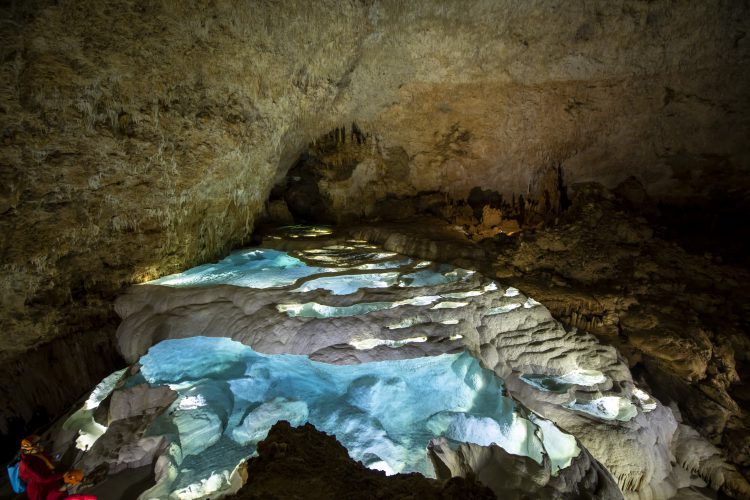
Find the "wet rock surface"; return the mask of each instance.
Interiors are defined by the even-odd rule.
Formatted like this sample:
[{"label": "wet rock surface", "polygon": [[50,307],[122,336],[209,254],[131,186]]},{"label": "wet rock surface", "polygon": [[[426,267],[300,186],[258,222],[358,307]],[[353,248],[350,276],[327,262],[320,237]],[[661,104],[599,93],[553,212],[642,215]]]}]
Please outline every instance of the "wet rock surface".
[{"label": "wet rock surface", "polygon": [[[528,468],[520,457],[529,456],[537,464],[529,480],[562,495],[576,491],[597,491],[597,483],[582,479],[589,473],[578,469],[598,466],[589,458],[568,471],[571,457],[589,453],[551,422],[518,406],[505,391],[502,379],[516,372],[552,377],[572,372],[571,389],[548,399],[554,418],[585,433],[585,444],[596,446],[596,456],[618,471],[623,485],[632,480],[635,490],[675,489],[672,467],[666,459],[675,425],[670,412],[655,404],[647,409],[635,400],[630,374],[613,349],[600,346],[591,335],[564,330],[538,302],[469,270],[408,258],[363,242],[334,235],[330,229],[299,226],[284,229],[267,239],[276,247],[295,247],[289,253],[265,247],[240,250],[218,263],[198,267],[133,288],[116,303],[123,320],[118,335],[121,352],[131,361],[138,359],[148,383],[179,386],[176,422],[205,421],[206,433],[184,424],[164,460],[174,472],[160,474],[159,491],[191,492],[231,489],[231,469],[245,455],[235,444],[250,445],[278,418],[312,422],[329,432],[342,428],[341,440],[352,456],[372,467],[398,472],[407,469],[432,474],[425,460],[426,436],[444,436],[485,446],[495,441],[509,452],[475,465],[487,473],[501,474],[504,466],[518,474]],[[578,398],[584,405],[605,393],[624,411],[586,410],[594,419],[562,407]],[[635,447],[616,463],[609,460],[606,443]],[[120,389],[111,396],[112,403],[133,392]],[[531,394],[527,401],[533,410],[542,396]],[[247,400],[263,404],[246,414]],[[589,368],[588,377],[576,374],[579,367]],[[304,358],[282,357],[278,354],[303,354]],[[655,433],[662,435],[660,444],[650,438]],[[431,389],[415,398],[413,390]],[[607,439],[613,425],[620,433]],[[182,460],[199,452],[202,459]],[[464,468],[453,472],[465,475],[471,470]]]},{"label": "wet rock surface", "polygon": [[[144,286],[134,287],[116,302],[123,321],[117,333],[121,352],[132,363],[158,341],[201,336],[232,338],[263,353],[301,353],[315,360],[344,365],[435,356],[466,348],[485,366],[504,379],[511,394],[522,404],[577,436],[594,457],[606,466],[628,498],[667,498],[692,485],[688,471],[726,493],[741,497],[749,486],[732,465],[716,460],[722,453],[709,444],[685,445],[673,412],[648,396],[649,385],[641,379],[634,381],[624,359],[613,347],[603,345],[582,329],[563,328],[539,302],[477,273],[404,257],[362,240],[379,240],[387,250],[409,251],[413,256],[453,260],[469,267],[478,265],[472,259],[493,263],[487,256],[503,243],[490,240],[478,244],[468,239],[463,229],[435,220],[420,224],[406,223],[356,227],[341,231],[305,226],[288,227],[266,236],[267,247],[238,251],[220,262],[162,278]],[[605,210],[617,205],[611,194],[600,186],[579,186],[586,197],[574,196],[571,213],[582,199]],[[696,449],[693,458],[674,461],[676,450]],[[545,236],[545,229],[523,232],[524,237]],[[631,231],[652,238],[649,227],[639,227]],[[623,211],[621,223],[633,223]],[[564,226],[564,220],[550,230]]]},{"label": "wet rock surface", "polygon": [[[113,300],[126,286],[210,260],[247,241],[273,185],[322,137],[347,148],[318,149],[318,166],[294,209],[321,198],[329,204],[315,210],[338,220],[414,214],[417,223],[359,232],[408,253],[480,268],[541,300],[564,322],[595,333],[625,354],[637,379],[663,400],[679,405],[682,415],[747,471],[750,464],[747,309],[746,270],[720,264],[715,246],[733,245],[735,255],[748,254],[733,230],[746,224],[748,137],[748,14],[745,2],[602,2],[573,7],[566,2],[478,2],[449,4],[382,2],[267,3],[249,10],[228,3],[201,7],[171,1],[145,5],[42,1],[2,3],[0,40],[0,247],[2,278],[0,282],[0,394],[7,403],[0,416],[1,450],[12,450],[20,436],[60,414],[100,378],[123,363],[115,353]],[[701,253],[686,253],[600,193],[591,200],[582,192],[572,211],[546,216],[548,208],[564,208],[552,174],[559,170],[568,183],[594,179],[611,188],[635,174],[656,202],[673,202],[686,227],[707,237],[686,239]],[[653,205],[632,182],[615,191],[628,208],[650,218]],[[545,227],[509,241],[502,238],[518,229],[509,214]],[[289,222],[293,201],[268,206],[272,217]],[[423,215],[442,217],[451,214],[432,226]],[[719,215],[704,215],[721,201]],[[706,244],[718,232],[730,237]],[[450,237],[452,224],[463,229]]]},{"label": "wet rock surface", "polygon": [[[96,332],[112,317],[111,301],[125,286],[210,260],[247,241],[271,189],[314,141],[340,129],[337,140],[357,145],[358,155],[319,155],[340,168],[336,175],[315,180],[337,200],[336,215],[403,211],[389,200],[429,193],[465,199],[475,187],[500,193],[508,203],[549,191],[544,171],[561,166],[568,182],[596,179],[612,187],[632,174],[639,177],[653,196],[691,201],[696,197],[742,199],[747,186],[747,80],[747,4],[741,3],[601,2],[576,6],[562,1],[503,2],[479,0],[468,3],[398,2],[290,2],[247,5],[218,3],[196,8],[188,3],[6,2],[2,4],[0,90],[0,222],[2,351],[20,353],[81,331]],[[8,416],[29,423],[28,412],[14,407]],[[74,402],[78,391],[70,390],[64,398]]]},{"label": "wet rock surface", "polygon": [[[333,261],[342,267],[338,271],[328,268],[313,268],[300,283],[296,281],[300,275],[292,268],[291,280],[280,284],[296,289],[300,302],[323,299],[327,306],[347,308],[366,298],[361,292],[348,296],[353,291],[347,283],[336,281],[338,275],[359,266],[358,272],[366,283],[374,283],[371,266],[376,265],[384,278],[395,269],[417,265],[419,269],[426,264],[403,259],[363,243],[365,239],[381,242],[387,250],[405,251],[416,257],[428,257],[457,262],[467,266],[472,262],[483,262],[488,274],[503,275],[502,282],[509,282],[524,290],[533,288],[537,297],[549,297],[552,311],[565,311],[574,299],[578,309],[563,319],[583,329],[595,332],[603,342],[613,344],[626,353],[637,385],[657,395],[664,404],[671,404],[678,422],[682,419],[688,426],[676,423],[669,410],[645,399],[640,400],[645,413],[615,431],[620,437],[616,438],[612,427],[569,417],[569,411],[563,408],[571,395],[581,397],[592,390],[586,387],[589,382],[574,382],[572,387],[547,386],[546,393],[536,387],[514,370],[539,364],[544,366],[541,373],[551,369],[558,375],[567,371],[565,359],[597,359],[605,364],[596,367],[611,375],[610,382],[597,381],[599,391],[620,391],[624,394],[636,393],[624,361],[616,355],[611,357],[608,348],[599,347],[584,334],[578,333],[576,342],[567,342],[565,331],[555,329],[544,314],[536,314],[534,322],[525,321],[522,329],[516,330],[521,325],[502,327],[507,322],[513,323],[510,306],[526,304],[533,311],[544,311],[522,295],[509,289],[489,292],[489,288],[470,300],[480,304],[497,294],[511,296],[502,300],[498,310],[505,319],[492,327],[508,331],[505,335],[489,334],[480,327],[476,340],[470,330],[461,330],[467,337],[465,341],[480,353],[485,364],[491,366],[506,379],[509,389],[518,399],[559,424],[575,435],[583,436],[587,447],[599,453],[607,448],[612,439],[623,439],[623,445],[618,445],[619,453],[599,455],[599,459],[608,459],[607,466],[629,499],[644,494],[660,498],[667,497],[674,493],[674,488],[680,488],[677,495],[699,495],[697,488],[709,485],[732,497],[743,498],[747,492],[747,483],[724,459],[728,456],[741,470],[745,451],[742,444],[748,433],[742,424],[743,401],[725,400],[723,405],[713,400],[715,407],[706,404],[707,392],[700,385],[719,373],[713,365],[715,356],[691,357],[692,363],[687,365],[681,350],[672,351],[674,344],[683,350],[691,339],[694,343],[692,349],[697,352],[706,349],[723,353],[724,366],[733,369],[739,364],[731,350],[714,347],[717,337],[705,333],[712,316],[696,316],[703,322],[700,328],[683,333],[683,342],[664,342],[659,349],[649,350],[650,344],[630,341],[628,337],[641,328],[653,332],[669,322],[679,325],[679,318],[661,311],[659,315],[639,315],[629,310],[635,303],[641,308],[645,304],[655,310],[655,304],[648,302],[669,296],[674,289],[667,279],[677,277],[697,261],[706,267],[703,274],[694,273],[694,282],[681,289],[710,296],[709,291],[701,288],[714,272],[728,280],[727,266],[702,263],[705,257],[688,254],[675,245],[667,244],[646,221],[622,208],[621,201],[599,185],[574,186],[571,208],[561,213],[557,224],[548,227],[526,228],[514,239],[503,236],[477,243],[467,238],[465,228],[456,228],[446,221],[422,219],[418,224],[405,222],[384,224],[374,227],[353,227],[340,233],[323,236],[331,246],[320,249],[320,244],[306,241],[309,237],[314,240],[328,232],[299,228],[296,239],[280,240],[271,235],[267,239],[280,247],[292,249],[308,259],[307,265],[331,266]],[[395,351],[389,347],[369,345],[362,350],[340,345],[349,338],[336,339],[331,329],[314,328],[314,321],[306,320],[304,309],[280,309],[273,314],[268,311],[256,316],[268,304],[277,303],[284,293],[278,289],[254,291],[241,287],[254,286],[269,282],[273,275],[263,274],[240,286],[229,286],[211,282],[212,271],[223,280],[240,279],[221,271],[221,265],[204,266],[209,272],[166,277],[163,281],[167,286],[143,286],[135,288],[118,302],[118,311],[125,317],[120,338],[123,351],[132,362],[150,345],[176,333],[178,337],[210,333],[215,330],[272,351],[285,352],[289,347],[333,363],[360,363],[392,356],[399,351],[408,358],[434,355],[440,352],[451,352],[449,343],[431,345],[407,344],[415,341],[407,333],[387,334],[389,341],[399,342],[401,338],[408,343]],[[113,466],[119,461],[136,467],[153,460],[163,444],[140,442],[140,429],[130,433],[124,419],[113,430],[109,440],[115,439],[105,448],[122,447],[127,453],[113,461]],[[145,415],[153,405],[157,412],[172,400],[168,394],[151,396],[138,385],[137,379],[126,388],[121,386],[107,401],[108,411],[112,415],[112,408],[122,408],[121,415],[130,415],[128,408],[140,408]],[[596,294],[608,289],[610,298],[629,290],[632,282],[640,283],[639,291],[614,303],[627,305],[621,310],[615,310],[608,318],[617,333],[609,334],[606,322],[575,323],[571,318],[586,318],[580,304],[597,304]],[[422,323],[422,328],[441,319],[443,312],[439,309],[419,312],[416,308],[407,315],[373,311],[355,322],[358,341],[370,336],[380,339],[385,329],[379,333],[371,328],[384,318],[395,326],[415,313]],[[443,285],[431,284],[425,290],[458,302],[461,297],[475,295],[477,287],[486,286],[486,282],[471,275]],[[532,339],[546,339],[540,345],[562,343],[563,347],[558,356],[547,352],[545,359],[552,355],[557,361],[553,364],[536,359],[526,346],[528,342],[524,341],[524,328]],[[634,259],[640,264],[648,265],[643,256],[663,262],[672,262],[671,266],[656,266],[648,282],[632,275],[633,270],[628,259]],[[470,447],[460,453],[473,459],[448,459],[449,463],[476,460],[477,471],[494,456],[486,451],[472,451]],[[612,264],[601,268],[601,259],[593,257],[590,249],[596,247],[612,253]],[[608,236],[604,242],[597,240],[596,234],[615,227],[622,238],[614,241]],[[448,316],[461,321],[475,315],[462,307],[451,310]],[[737,380],[736,376],[724,380],[731,391],[725,391],[725,397],[731,397],[743,384],[731,383]],[[656,465],[663,459],[667,463],[673,459],[680,467],[670,472]],[[580,476],[587,488],[598,488],[589,471]],[[648,472],[637,471],[629,457],[639,456]],[[428,336],[436,333],[448,337],[450,329],[456,328],[452,321],[441,327],[447,331],[433,330]],[[567,480],[558,480],[557,485],[550,481],[552,491],[566,491]],[[345,326],[350,320],[345,316],[332,319],[337,328]],[[376,289],[367,290],[384,300],[388,298],[387,290]],[[398,290],[390,300],[402,299],[415,293]],[[681,468],[701,479],[690,479],[674,472]],[[553,275],[547,267],[549,259],[562,271]],[[700,303],[686,293],[680,298],[692,304]],[[132,404],[116,404],[118,390],[123,401],[133,399]],[[280,322],[277,313],[285,311],[290,318]],[[525,259],[523,252],[535,252],[536,259]],[[654,456],[638,455],[643,448],[654,452]],[[256,329],[267,334],[262,336],[246,335]],[[631,451],[628,447],[634,435],[638,444]],[[322,309],[314,314],[326,316],[332,313],[327,309]],[[725,303],[728,312],[742,305]],[[243,315],[256,315],[254,320],[249,322],[242,319]],[[727,434],[736,440],[731,447],[727,446]],[[131,446],[119,434],[131,435]],[[628,320],[627,328],[618,326],[624,317]],[[659,443],[671,443],[668,450],[660,448]],[[277,264],[287,268],[290,263],[283,259]],[[536,384],[550,384],[544,379],[534,379]],[[131,376],[138,376],[138,366],[131,370]],[[346,242],[358,241],[349,251]],[[405,268],[400,273],[413,273],[415,269]],[[576,259],[576,265],[565,264],[568,259]],[[501,363],[493,354],[495,347],[500,355]],[[644,487],[650,483],[651,493],[644,493]],[[407,326],[420,323],[409,320],[402,326]],[[741,275],[742,270],[733,270],[735,278]],[[714,441],[718,447],[705,440],[700,434]],[[191,279],[201,286],[190,288]],[[440,273],[451,273],[450,268],[441,269]],[[588,262],[594,262],[592,270],[587,269]],[[513,342],[519,342],[520,349],[514,349]],[[165,403],[151,405],[151,399]],[[298,328],[300,335],[290,343],[289,338],[294,339]],[[340,344],[332,350],[327,344]],[[673,314],[678,309],[675,305],[669,312]],[[265,314],[268,320],[256,321]],[[288,259],[278,252],[278,258]],[[568,293],[553,293],[564,289]],[[229,260],[232,265],[237,265],[237,261]],[[673,485],[661,490],[664,484]],[[111,470],[120,470],[121,464]],[[123,426],[124,434],[117,429]],[[267,269],[266,265],[257,269]]]},{"label": "wet rock surface", "polygon": [[[626,203],[602,186],[588,184],[571,188],[572,206],[559,216],[558,223],[533,229],[511,238],[501,236],[477,245],[467,240],[464,228],[454,228],[439,219],[433,221],[441,230],[425,229],[426,221],[385,224],[377,228],[352,228],[351,234],[383,244],[386,249],[427,258],[434,257],[468,266],[473,258],[474,267],[537,298],[562,322],[596,334],[602,342],[618,347],[638,380],[664,403],[678,406],[685,420],[722,449],[748,478],[748,442],[750,438],[747,391],[748,379],[748,293],[743,284],[750,276],[746,268],[728,265],[708,255],[689,253],[665,237],[668,231],[628,209]],[[430,246],[430,234],[452,234],[450,244]]]},{"label": "wet rock surface", "polygon": [[551,477],[549,472],[531,460],[511,457],[498,446],[481,447],[471,444],[462,444],[457,447],[451,447],[445,440],[438,439],[431,442],[429,452],[439,479],[447,479],[454,477],[474,476],[483,484],[491,488],[498,498],[505,499],[539,498],[554,499],[585,498],[607,500],[618,500],[623,498],[618,486],[607,471],[586,452],[576,457],[566,473]]}]

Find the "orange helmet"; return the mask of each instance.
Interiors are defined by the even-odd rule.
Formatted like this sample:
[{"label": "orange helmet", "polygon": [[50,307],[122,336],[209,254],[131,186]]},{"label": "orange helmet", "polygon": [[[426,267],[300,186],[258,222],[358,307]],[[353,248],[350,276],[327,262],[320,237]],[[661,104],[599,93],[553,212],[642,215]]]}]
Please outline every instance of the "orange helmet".
[{"label": "orange helmet", "polygon": [[71,485],[76,485],[80,484],[83,480],[84,476],[82,471],[78,469],[72,469],[64,474],[63,479],[66,484]]},{"label": "orange helmet", "polygon": [[36,435],[32,435],[25,438],[21,440],[21,449],[22,453],[34,453],[39,451],[40,447],[40,437]]}]

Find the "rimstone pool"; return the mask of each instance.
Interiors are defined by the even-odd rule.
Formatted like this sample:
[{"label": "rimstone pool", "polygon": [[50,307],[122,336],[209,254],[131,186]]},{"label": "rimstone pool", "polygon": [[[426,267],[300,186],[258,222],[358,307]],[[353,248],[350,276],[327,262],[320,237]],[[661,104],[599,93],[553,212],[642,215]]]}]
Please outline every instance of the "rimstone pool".
[{"label": "rimstone pool", "polygon": [[[537,301],[470,270],[402,256],[359,240],[331,241],[324,229],[288,232],[286,240],[310,240],[293,250],[265,247],[236,251],[225,259],[137,286],[118,300],[117,309],[123,320],[118,332],[120,351],[137,368],[108,377],[67,426],[80,431],[79,446],[96,456],[98,436],[107,436],[108,428],[90,417],[111,391],[162,391],[171,393],[160,412],[144,423],[140,440],[147,440],[157,461],[156,485],[140,498],[204,498],[237,490],[237,466],[252,454],[275,421],[288,420],[295,426],[309,421],[320,430],[335,435],[355,460],[386,473],[416,472],[435,477],[434,463],[461,443],[482,447],[499,446],[509,455],[532,460],[553,479],[586,453],[601,461],[621,484],[653,482],[656,489],[672,482],[666,442],[652,446],[656,436],[675,432],[673,415],[634,384],[629,371],[613,348],[601,345],[588,334],[562,328]],[[606,448],[617,445],[633,452],[634,460],[609,460]]]}]

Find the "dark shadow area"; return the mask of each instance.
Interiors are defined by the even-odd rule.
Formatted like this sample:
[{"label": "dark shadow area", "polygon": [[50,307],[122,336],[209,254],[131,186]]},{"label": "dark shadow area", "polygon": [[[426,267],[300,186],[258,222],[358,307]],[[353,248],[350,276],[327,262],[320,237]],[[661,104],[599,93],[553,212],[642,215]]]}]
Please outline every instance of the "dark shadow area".
[{"label": "dark shadow area", "polygon": [[717,201],[711,203],[683,206],[659,205],[660,216],[655,220],[663,228],[660,235],[664,239],[674,241],[690,253],[703,254],[717,262],[750,267],[750,255],[748,251],[748,242],[750,242],[750,224],[748,220],[750,209],[743,203],[733,203],[729,201]]}]

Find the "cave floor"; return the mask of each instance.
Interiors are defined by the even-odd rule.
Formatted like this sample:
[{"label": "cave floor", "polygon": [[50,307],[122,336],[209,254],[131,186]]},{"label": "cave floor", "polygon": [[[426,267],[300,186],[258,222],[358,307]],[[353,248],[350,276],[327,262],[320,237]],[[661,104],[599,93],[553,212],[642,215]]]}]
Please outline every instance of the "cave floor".
[{"label": "cave floor", "polygon": [[[586,192],[555,224],[524,231],[511,237],[502,235],[476,243],[463,229],[435,216],[392,222],[337,227],[342,237],[366,240],[409,256],[445,262],[472,269],[510,285],[539,300],[563,323],[591,332],[604,343],[615,346],[627,360],[635,378],[662,401],[680,412],[682,418],[724,451],[746,478],[750,478],[750,444],[748,371],[750,292],[742,285],[750,280],[749,269],[724,263],[716,255],[688,253],[677,244],[660,237],[663,232],[606,197]],[[274,245],[267,233],[263,243]]]}]

